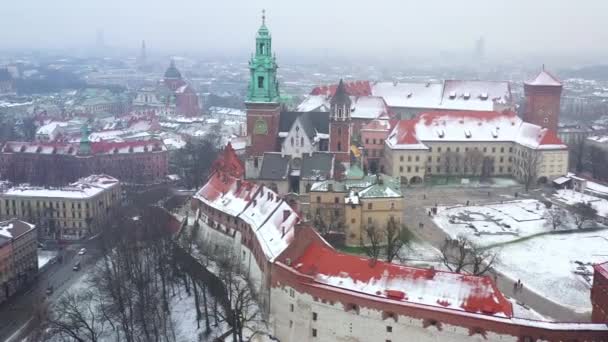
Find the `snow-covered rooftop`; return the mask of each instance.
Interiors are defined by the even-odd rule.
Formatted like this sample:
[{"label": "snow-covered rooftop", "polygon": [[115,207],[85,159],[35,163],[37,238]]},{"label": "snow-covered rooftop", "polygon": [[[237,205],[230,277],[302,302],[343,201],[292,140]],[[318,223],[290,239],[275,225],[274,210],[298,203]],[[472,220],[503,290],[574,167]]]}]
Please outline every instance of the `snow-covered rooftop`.
[{"label": "snow-covered rooftop", "polygon": [[35,227],[34,225],[21,220],[16,219],[13,219],[1,222],[0,223],[0,237],[4,238],[9,239],[17,238]]},{"label": "snow-covered rooftop", "polygon": [[395,149],[428,149],[424,142],[453,141],[514,142],[533,149],[563,149],[567,148],[554,132],[536,125],[524,122],[513,112],[456,111],[452,112],[429,112],[423,113],[410,120],[402,120],[394,127],[386,141],[389,147]]},{"label": "snow-covered rooftop", "polygon": [[562,84],[559,79],[547,71],[543,69],[536,77],[532,79],[525,82],[525,84],[529,85],[552,86],[562,86]]},{"label": "snow-covered rooftop", "polygon": [[307,248],[292,265],[296,271],[311,277],[317,283],[362,295],[374,296],[381,300],[396,302],[412,303],[499,317],[512,317],[513,313],[512,305],[502,294],[488,277],[480,277],[420,268],[415,268],[379,261],[372,265],[368,259],[347,254],[341,254],[329,246],[318,241],[312,241]]},{"label": "snow-covered rooftop", "polygon": [[107,175],[92,175],[81,179],[67,186],[54,188],[48,187],[38,187],[26,185],[19,185],[6,190],[0,194],[0,197],[29,197],[52,198],[59,198],[82,199],[91,198],[113,187],[120,183],[117,179]]}]

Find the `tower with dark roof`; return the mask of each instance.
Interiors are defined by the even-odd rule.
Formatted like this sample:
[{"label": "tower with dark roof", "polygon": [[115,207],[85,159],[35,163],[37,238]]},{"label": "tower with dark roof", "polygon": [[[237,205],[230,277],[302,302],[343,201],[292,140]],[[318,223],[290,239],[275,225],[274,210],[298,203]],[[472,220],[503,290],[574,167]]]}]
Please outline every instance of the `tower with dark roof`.
[{"label": "tower with dark roof", "polygon": [[330,101],[330,118],[329,141],[329,150],[336,155],[336,160],[345,163],[350,163],[351,121],[351,107],[352,103],[349,95],[346,90],[343,80],[340,80],[334,95]]},{"label": "tower with dark roof", "polygon": [[270,33],[265,24],[265,13],[263,10],[262,23],[256,35],[255,53],[249,62],[250,78],[246,103],[247,115],[248,156],[262,156],[264,152],[276,151],[277,147],[277,140],[280,115],[279,92],[276,57],[272,55],[272,41]]},{"label": "tower with dark roof", "polygon": [[523,118],[524,121],[538,125],[542,127],[557,131],[560,112],[560,103],[562,90],[563,86],[560,80],[549,72],[543,67],[539,74],[533,79],[524,82],[525,106]]},{"label": "tower with dark roof", "polygon": [[178,69],[176,68],[174,60],[171,60],[170,64],[166,71],[165,70],[164,78],[164,82],[167,87],[174,91],[179,87],[183,85],[184,85],[184,80],[183,82],[182,76]]}]

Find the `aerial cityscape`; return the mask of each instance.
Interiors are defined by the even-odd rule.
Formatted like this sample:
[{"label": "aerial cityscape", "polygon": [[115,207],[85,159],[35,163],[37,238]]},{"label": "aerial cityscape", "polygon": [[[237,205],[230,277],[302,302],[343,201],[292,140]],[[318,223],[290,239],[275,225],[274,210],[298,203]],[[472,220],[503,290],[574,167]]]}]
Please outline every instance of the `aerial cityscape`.
[{"label": "aerial cityscape", "polygon": [[208,4],[187,0],[169,4],[94,0],[74,9],[68,0],[51,4],[7,3],[0,49],[0,342],[289,341],[608,341],[608,67],[605,46],[588,43],[608,40],[608,26],[600,14],[608,12],[608,4],[515,0],[508,6],[473,0],[469,3],[422,3],[406,0],[374,4],[335,2],[283,3],[275,0]]}]

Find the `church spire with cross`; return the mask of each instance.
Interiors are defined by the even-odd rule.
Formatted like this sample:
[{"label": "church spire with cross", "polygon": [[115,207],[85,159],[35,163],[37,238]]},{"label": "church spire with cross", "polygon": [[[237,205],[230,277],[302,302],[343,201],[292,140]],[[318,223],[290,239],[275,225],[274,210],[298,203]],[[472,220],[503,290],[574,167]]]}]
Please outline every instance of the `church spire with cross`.
[{"label": "church spire with cross", "polygon": [[266,13],[264,9],[262,12],[262,23],[257,32],[255,53],[252,57],[249,63],[250,73],[250,79],[247,102],[277,102],[279,97],[279,90],[276,73],[278,68],[275,57],[272,54],[272,41],[270,33],[266,25]]}]

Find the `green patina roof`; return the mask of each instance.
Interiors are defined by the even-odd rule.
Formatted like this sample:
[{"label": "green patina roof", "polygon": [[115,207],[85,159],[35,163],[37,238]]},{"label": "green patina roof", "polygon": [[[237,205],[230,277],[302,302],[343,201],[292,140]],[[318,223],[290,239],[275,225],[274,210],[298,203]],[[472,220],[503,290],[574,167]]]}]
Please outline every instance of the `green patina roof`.
[{"label": "green patina roof", "polygon": [[177,79],[181,79],[182,78],[181,74],[178,69],[177,69],[173,60],[171,60],[170,65],[167,69],[164,75],[165,78]]},{"label": "green patina roof", "polygon": [[[340,192],[355,191],[359,190],[360,197],[364,198],[375,197],[401,197],[400,183],[398,179],[382,174],[378,176],[374,175],[367,175],[359,179],[349,179],[342,181],[328,180],[314,183],[311,187],[311,191],[316,192],[329,192],[329,184],[331,184],[334,192]],[[377,184],[379,179],[382,181],[382,184]]]},{"label": "green patina roof", "polygon": [[400,190],[394,188],[389,185],[383,184],[375,184],[359,192],[358,194],[360,198],[398,198],[403,196]]},{"label": "green patina roof", "polygon": [[363,171],[357,164],[353,164],[347,171],[346,169],[346,178],[349,179],[363,179],[365,175]]}]

